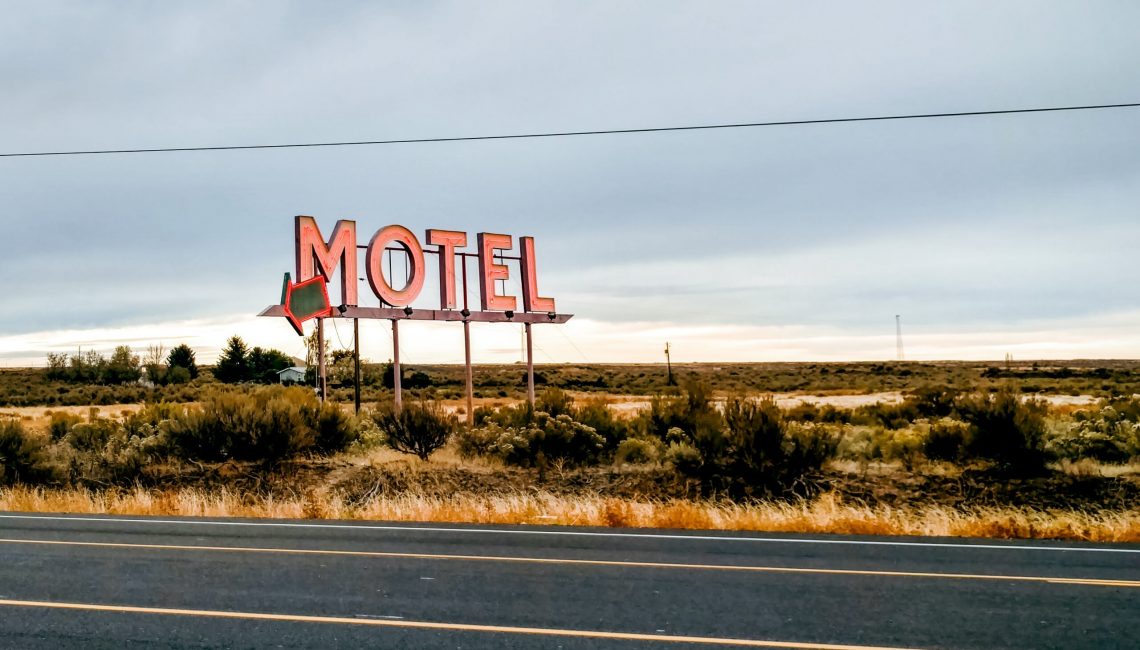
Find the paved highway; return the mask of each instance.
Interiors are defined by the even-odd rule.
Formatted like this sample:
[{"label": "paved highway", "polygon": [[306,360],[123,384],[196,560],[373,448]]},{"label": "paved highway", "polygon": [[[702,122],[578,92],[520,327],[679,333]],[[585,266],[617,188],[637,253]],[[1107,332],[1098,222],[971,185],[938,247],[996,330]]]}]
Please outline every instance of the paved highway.
[{"label": "paved highway", "polygon": [[482,526],[64,516],[0,513],[0,648],[555,648],[750,647],[855,650],[900,648],[1140,648],[1140,546],[855,537]]}]

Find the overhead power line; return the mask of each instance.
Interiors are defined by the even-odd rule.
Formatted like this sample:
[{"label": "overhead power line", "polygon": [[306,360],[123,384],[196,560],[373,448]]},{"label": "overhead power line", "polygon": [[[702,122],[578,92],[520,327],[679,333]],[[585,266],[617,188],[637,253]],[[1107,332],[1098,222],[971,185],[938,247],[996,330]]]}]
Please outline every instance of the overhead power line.
[{"label": "overhead power line", "polygon": [[1001,115],[1128,108],[1140,107],[1140,102],[1111,104],[1011,109],[1001,110],[932,113],[814,119],[638,128],[508,134],[448,137],[439,137],[354,141],[182,147],[83,150],[0,153],[0,157],[62,156],[183,152],[279,149],[296,148],[363,146],[476,141],[567,137],[670,132],[825,124]]}]

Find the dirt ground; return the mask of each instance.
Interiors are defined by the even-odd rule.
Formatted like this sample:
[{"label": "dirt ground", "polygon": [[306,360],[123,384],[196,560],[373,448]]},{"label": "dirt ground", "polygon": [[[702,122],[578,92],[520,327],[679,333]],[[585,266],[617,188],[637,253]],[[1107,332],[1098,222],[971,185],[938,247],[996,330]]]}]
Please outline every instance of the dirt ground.
[{"label": "dirt ground", "polygon": [[[103,406],[53,406],[11,407],[0,409],[0,417],[14,417],[35,428],[47,428],[52,412],[66,412],[86,417],[94,409],[99,416],[117,418],[137,411],[143,407],[140,403]],[[904,395],[897,391],[854,394],[774,393],[770,395],[782,407],[787,408],[802,403],[832,406],[843,409],[851,409],[876,403],[896,403],[903,400]],[[593,399],[603,399],[616,414],[631,417],[650,406],[653,397],[646,395],[622,395],[570,392],[577,402]],[[1052,406],[1074,408],[1096,403],[1097,398],[1090,395],[1065,395],[1055,394],[1036,396]],[[467,411],[465,399],[439,401],[446,411],[461,416]],[[483,406],[498,407],[519,402],[508,398],[478,398],[474,400],[476,408]],[[345,408],[352,408],[349,403]]]}]

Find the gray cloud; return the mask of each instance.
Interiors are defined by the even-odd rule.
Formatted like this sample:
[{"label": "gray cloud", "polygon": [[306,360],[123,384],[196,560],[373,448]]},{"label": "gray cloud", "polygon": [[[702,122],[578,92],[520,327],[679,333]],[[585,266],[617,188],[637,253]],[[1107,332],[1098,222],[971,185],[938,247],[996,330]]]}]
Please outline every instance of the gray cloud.
[{"label": "gray cloud", "polygon": [[[895,312],[941,328],[1017,329],[1026,323],[1128,311],[1140,298],[1135,207],[1140,195],[1140,111],[1099,112],[594,138],[215,154],[0,159],[0,221],[5,233],[4,277],[17,279],[0,314],[0,333],[125,325],[255,312],[276,298],[281,273],[291,267],[291,215],[312,214],[329,227],[338,218],[357,218],[363,237],[386,223],[537,235],[545,289],[565,308],[594,319],[827,326],[854,333],[874,331]],[[1140,82],[1140,45],[1133,33],[1140,7],[1120,1],[1044,8],[1038,3],[924,5],[886,2],[816,6],[779,3],[395,4],[173,3],[30,5],[10,10],[0,28],[0,140],[5,151],[361,139],[643,126],[1128,101]]]}]

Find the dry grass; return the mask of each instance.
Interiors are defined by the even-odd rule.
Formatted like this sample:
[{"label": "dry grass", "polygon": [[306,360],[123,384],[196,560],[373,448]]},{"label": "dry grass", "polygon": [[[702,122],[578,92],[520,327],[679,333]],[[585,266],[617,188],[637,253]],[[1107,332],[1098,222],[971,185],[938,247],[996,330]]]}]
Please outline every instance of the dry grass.
[{"label": "dry grass", "polygon": [[1106,513],[990,508],[959,510],[936,506],[908,508],[868,507],[843,503],[832,494],[810,502],[741,504],[684,501],[640,501],[599,497],[562,497],[539,491],[488,496],[458,494],[448,497],[429,497],[412,493],[391,497],[377,497],[360,504],[349,504],[333,494],[314,492],[292,499],[256,498],[227,491],[205,492],[199,490],[153,491],[142,489],[96,491],[15,487],[0,490],[0,510],[28,512],[60,512],[94,514],[372,520],[415,522],[455,522],[497,524],[532,524],[814,533],[1064,539],[1104,542],[1140,542],[1140,510]]}]

